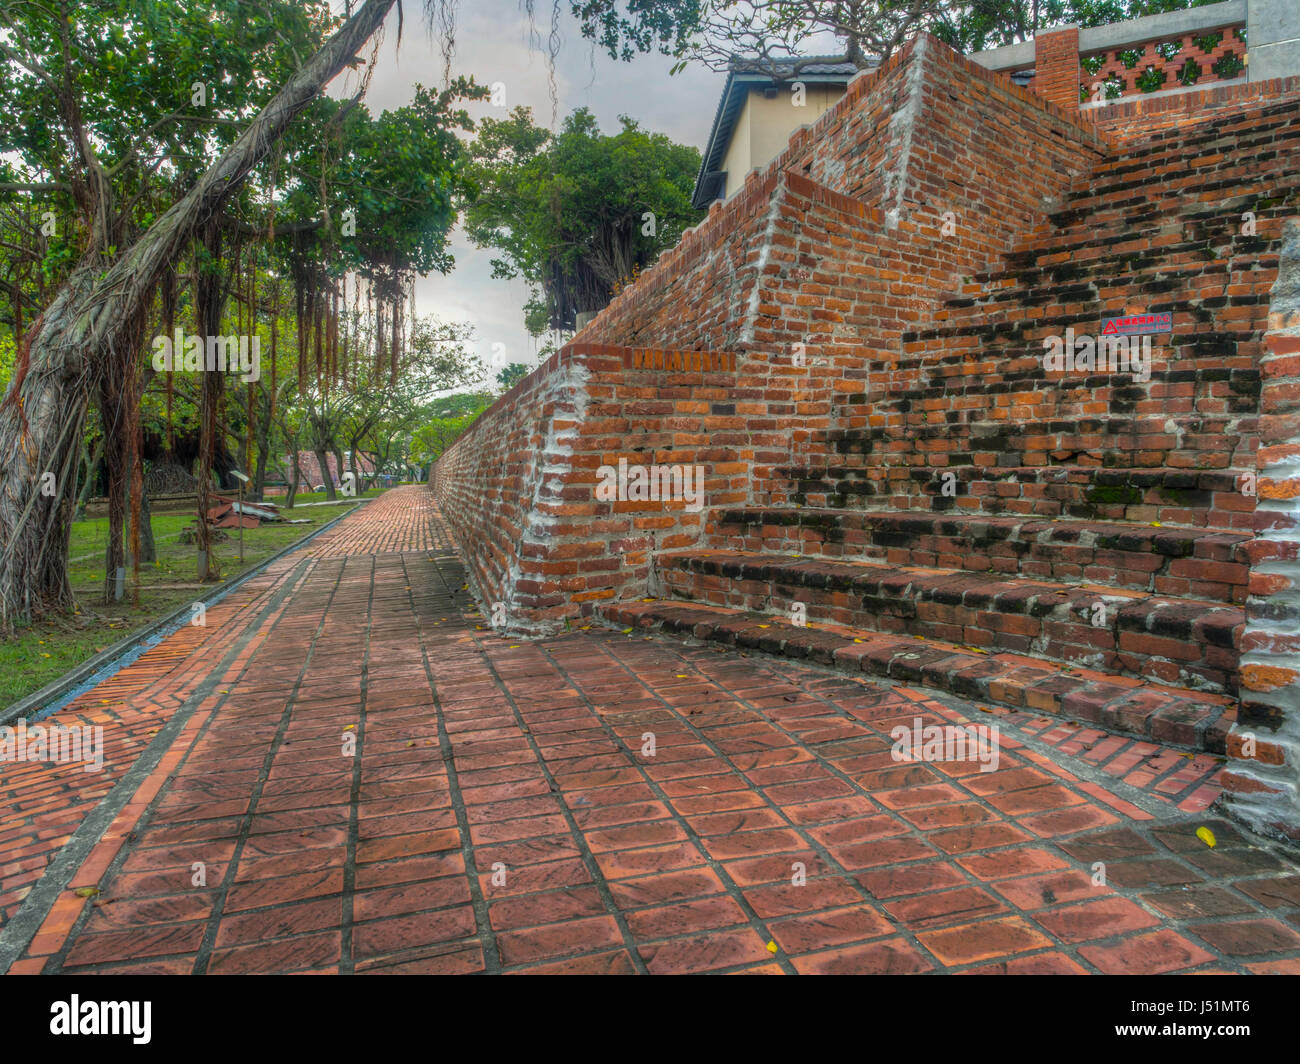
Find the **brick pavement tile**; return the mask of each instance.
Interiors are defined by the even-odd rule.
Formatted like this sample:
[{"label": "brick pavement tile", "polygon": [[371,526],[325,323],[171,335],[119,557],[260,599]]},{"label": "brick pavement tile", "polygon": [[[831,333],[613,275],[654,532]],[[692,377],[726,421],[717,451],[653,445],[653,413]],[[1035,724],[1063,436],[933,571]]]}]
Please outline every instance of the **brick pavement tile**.
[{"label": "brick pavement tile", "polygon": [[652,905],[724,892],[724,885],[713,870],[702,867],[689,870],[644,876],[611,882],[608,889],[620,906],[627,907]]},{"label": "brick pavement tile", "polygon": [[569,975],[628,975],[635,974],[637,970],[626,950],[620,950],[558,961],[550,963],[512,969],[512,974]]},{"label": "brick pavement tile", "polygon": [[812,952],[895,934],[894,925],[877,911],[865,905],[858,905],[853,907],[815,912],[778,920],[769,924],[773,939],[781,950],[793,955]]},{"label": "brick pavement tile", "polygon": [[[922,972],[946,966],[968,973],[1294,971],[1300,962],[1300,873],[1292,860],[1206,811],[1218,794],[1219,759],[1180,757],[1156,743],[1068,725],[1037,710],[996,714],[1005,736],[1001,765],[895,763],[887,729],[914,720],[961,722],[971,706],[919,690],[655,638],[630,639],[594,624],[543,641],[510,643],[478,617],[431,494],[419,487],[390,492],[248,582],[209,612],[209,630],[180,631],[60,713],[112,723],[111,767],[104,779],[82,780],[58,766],[31,765],[0,784],[0,922],[8,918],[71,834],[179,707],[192,706],[190,722],[73,877],[104,892],[93,902],[60,895],[15,970],[412,973],[525,972]],[[247,635],[212,696],[196,695],[217,651]],[[1155,813],[1089,775],[1088,764],[1139,786]],[[192,862],[206,862],[208,888],[191,886]],[[356,760],[338,757],[342,734],[357,738]],[[370,654],[365,691],[356,664],[359,648]],[[656,756],[641,755],[643,732],[656,732]],[[1213,850],[1195,837],[1202,823],[1217,832]],[[1094,863],[1105,864],[1106,884],[1093,885]]]},{"label": "brick pavement tile", "polygon": [[668,937],[673,935],[712,931],[748,923],[748,916],[738,903],[730,896],[716,896],[681,903],[633,911],[626,914],[627,924],[632,934],[639,940],[648,940]]},{"label": "brick pavement tile", "polygon": [[1188,929],[1218,951],[1231,957],[1242,956],[1252,956],[1289,951],[1300,951],[1300,933],[1276,920],[1262,919],[1232,919],[1217,923],[1190,924]]},{"label": "brick pavement tile", "polygon": [[1035,914],[1034,920],[1064,943],[1076,943],[1108,938],[1116,935],[1149,928],[1160,923],[1159,919],[1127,898],[1111,897],[1060,906]]},{"label": "brick pavement tile", "polygon": [[900,938],[794,957],[792,962],[797,971],[803,974],[885,975],[914,974],[933,970],[935,964],[914,947]]},{"label": "brick pavement tile", "polygon": [[757,914],[764,918],[811,912],[854,904],[864,899],[862,890],[838,877],[813,878],[798,886],[788,882],[770,885],[745,887],[743,896]]},{"label": "brick pavement tile", "polygon": [[604,903],[597,889],[592,886],[529,894],[492,901],[489,908],[491,924],[498,930],[512,930],[552,923],[567,919],[597,915],[604,912]]},{"label": "brick pavement tile", "polygon": [[1231,916],[1257,912],[1255,908],[1244,899],[1218,886],[1196,885],[1170,890],[1147,892],[1141,895],[1143,901],[1169,916],[1182,920],[1208,917]]},{"label": "brick pavement tile", "polygon": [[1164,974],[1198,966],[1215,959],[1211,954],[1171,929],[1161,929],[1156,931],[1134,935],[1114,944],[1088,945],[1079,947],[1079,954],[1105,974]]},{"label": "brick pavement tile", "polygon": [[949,966],[990,960],[1052,945],[1050,940],[1019,917],[1004,917],[945,929],[919,932],[917,940],[942,963]]},{"label": "brick pavement tile", "polygon": [[560,923],[522,931],[501,933],[497,939],[503,964],[508,966],[542,962],[576,954],[605,950],[622,943],[622,935],[615,920],[610,915],[577,919],[569,918]]},{"label": "brick pavement tile", "polygon": [[654,974],[676,974],[709,971],[770,959],[765,943],[751,928],[741,930],[713,932],[713,933],[638,945],[638,951],[648,971]]},{"label": "brick pavement tile", "polygon": [[871,869],[854,877],[877,898],[891,898],[911,895],[964,884],[968,881],[962,870],[945,861],[932,861],[892,868]]},{"label": "brick pavement tile", "polygon": [[1235,888],[1243,892],[1256,901],[1270,909],[1285,907],[1300,907],[1300,875],[1290,875],[1274,878],[1254,879],[1234,882]]},{"label": "brick pavement tile", "polygon": [[1006,912],[1006,905],[984,890],[971,886],[957,888],[893,900],[885,903],[885,910],[910,929],[931,928]]},{"label": "brick pavement tile", "polygon": [[1057,952],[1046,952],[1024,957],[1014,957],[994,964],[965,969],[959,974],[968,975],[1073,975],[1086,974],[1087,970],[1069,957]]}]

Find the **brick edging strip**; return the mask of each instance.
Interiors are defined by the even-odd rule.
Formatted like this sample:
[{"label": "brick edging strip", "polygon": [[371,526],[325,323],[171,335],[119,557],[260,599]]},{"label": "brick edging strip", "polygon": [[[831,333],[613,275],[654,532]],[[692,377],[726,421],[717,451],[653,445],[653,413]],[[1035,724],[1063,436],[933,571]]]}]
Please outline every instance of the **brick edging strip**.
[{"label": "brick edging strip", "polygon": [[[356,505],[306,536],[288,545],[244,573],[214,587],[204,594],[185,603],[163,617],[130,634],[73,668],[42,688],[0,711],[0,725],[6,725],[40,711],[62,708],[53,705],[107,666],[124,657],[140,643],[159,632],[169,635],[180,626],[176,624],[198,601],[210,606],[223,599],[248,580],[259,574],[274,562],[305,545],[359,509],[362,504],[371,500],[357,499]],[[101,678],[99,683],[117,673],[116,669]]]},{"label": "brick edging strip", "polygon": [[[246,627],[225,656],[172,715],[110,791],[84,818],[72,836],[64,843],[12,918],[0,930],[0,974],[4,974],[21,958],[88,857],[141,789],[156,778],[155,793],[166,774],[158,776],[160,764],[169,773],[180,756],[171,748],[195,715],[248,645],[263,630],[261,622],[279,608],[300,584],[303,571],[312,565],[312,559],[304,558]],[[82,899],[74,899],[80,908]]]}]

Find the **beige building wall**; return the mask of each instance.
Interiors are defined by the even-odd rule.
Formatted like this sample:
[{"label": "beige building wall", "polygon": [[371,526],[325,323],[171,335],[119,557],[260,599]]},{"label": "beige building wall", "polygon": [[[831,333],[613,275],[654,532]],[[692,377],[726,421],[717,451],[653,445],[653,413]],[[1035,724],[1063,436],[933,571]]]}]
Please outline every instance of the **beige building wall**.
[{"label": "beige building wall", "polygon": [[779,95],[769,99],[763,95],[761,88],[751,89],[734,128],[722,168],[727,172],[725,195],[728,199],[740,188],[751,171],[766,165],[785,148],[791,135],[802,126],[813,122],[843,95],[845,89],[843,85],[804,84],[804,106],[794,106],[792,88],[784,87]]}]

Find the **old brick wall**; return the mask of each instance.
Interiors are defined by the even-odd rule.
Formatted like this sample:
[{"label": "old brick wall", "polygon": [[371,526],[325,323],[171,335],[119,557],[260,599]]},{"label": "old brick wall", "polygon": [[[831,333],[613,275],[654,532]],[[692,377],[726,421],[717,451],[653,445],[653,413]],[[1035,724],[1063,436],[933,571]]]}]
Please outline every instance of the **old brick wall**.
[{"label": "old brick wall", "polygon": [[[1226,626],[1249,578],[1252,598],[1241,676],[1243,703],[1229,785],[1246,818],[1265,829],[1295,831],[1299,663],[1294,614],[1296,460],[1300,300],[1278,275],[1281,223],[1300,203],[1300,179],[1291,163],[1300,148],[1300,79],[1126,102],[1086,114],[1041,100],[922,35],[872,75],[856,79],[843,99],[637,281],[562,351],[509,392],[436,462],[430,478],[486,608],[502,603],[510,630],[541,631],[607,603],[661,591],[658,552],[749,545],[765,517],[720,517],[740,507],[775,507],[816,518],[815,506],[859,511],[794,535],[787,546],[893,542],[891,561],[927,566],[969,549],[964,526],[934,524],[944,513],[1006,516],[1007,550],[990,552],[988,568],[1017,575],[1094,580],[1217,601]],[[1170,307],[1176,321],[1145,382],[1112,375],[1045,380],[1041,340],[1068,327],[1096,332],[1102,317]],[[597,499],[597,470],[624,458],[631,464],[702,465],[706,483],[704,507]],[[1127,650],[1148,653],[1153,676],[1183,676],[1150,624],[1165,617],[1155,599]],[[1234,691],[1237,626],[1204,646],[1217,686]],[[1031,517],[1131,523],[1133,534],[1075,520],[1078,548],[1050,544]],[[956,498],[937,498],[937,474],[956,470],[962,483]],[[1259,459],[1261,508],[1238,481]],[[1104,544],[1121,544],[1128,572]],[[1257,216],[1256,231],[1243,229],[1244,211]],[[1252,523],[1261,537],[1247,552]]]},{"label": "old brick wall", "polygon": [[1168,92],[1127,98],[1083,111],[1083,117],[1094,124],[1103,135],[1116,142],[1148,137],[1157,132],[1211,119],[1231,120],[1234,113],[1246,116],[1247,127],[1254,112],[1265,106],[1300,95],[1300,76],[1212,87],[1192,91]]},{"label": "old brick wall", "polygon": [[[1106,145],[1091,124],[965,59],[928,34],[918,35],[877,71],[853,80],[844,96],[813,124],[794,133],[788,148],[763,171],[752,175],[736,198],[714,206],[708,217],[597,316],[575,339],[583,342],[747,350],[815,319],[811,312],[791,315],[785,303],[778,323],[768,291],[810,300],[827,294],[807,275],[815,263],[782,261],[778,255],[802,203],[792,213],[784,174],[805,178],[797,187],[806,201],[815,185],[838,196],[815,195],[842,210],[851,200],[867,208],[807,254],[824,264],[839,254],[842,240],[870,246],[883,271],[879,278],[859,274],[852,279],[861,299],[893,305],[911,322],[937,304],[937,297],[1008,250],[1018,236],[1042,222],[1055,197],[1103,156]],[[873,341],[869,323],[859,322],[861,343]]]},{"label": "old brick wall", "polygon": [[1035,38],[1035,74],[1030,85],[1031,90],[1052,102],[1070,109],[1077,109],[1080,95],[1079,30],[1076,25],[1058,31],[1042,33]]},{"label": "old brick wall", "polygon": [[572,344],[498,399],[436,462],[429,478],[446,520],[468,562],[475,588],[489,614],[500,602],[509,630],[538,631],[562,618],[586,615],[596,601],[645,594],[649,551],[687,547],[697,541],[705,514],[688,510],[683,502],[601,501],[596,494],[599,466],[628,464],[702,466],[708,504],[742,501],[755,455],[768,445],[775,422],[758,403],[741,404],[736,397],[735,359],[729,354],[618,348],[607,345]]}]

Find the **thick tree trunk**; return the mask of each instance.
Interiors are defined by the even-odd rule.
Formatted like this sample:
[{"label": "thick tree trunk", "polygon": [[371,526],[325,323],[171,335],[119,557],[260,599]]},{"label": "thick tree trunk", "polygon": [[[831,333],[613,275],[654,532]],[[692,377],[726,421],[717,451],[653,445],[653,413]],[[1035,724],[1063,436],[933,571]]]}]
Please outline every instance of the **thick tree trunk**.
[{"label": "thick tree trunk", "polygon": [[147,492],[141,489],[140,544],[140,562],[152,565],[157,561],[156,547],[151,524],[151,514]]},{"label": "thick tree trunk", "polygon": [[327,453],[324,447],[318,446],[313,451],[317,459],[321,473],[323,486],[328,500],[336,500],[336,495],[334,484],[330,472]]},{"label": "thick tree trunk", "polygon": [[[200,451],[199,458],[197,524],[198,574],[200,580],[220,578],[220,572],[211,551],[211,537],[207,516],[211,503],[210,493],[213,477],[218,428],[218,412],[224,389],[224,374],[216,369],[203,372],[200,401]],[[220,335],[222,313],[227,291],[218,269],[221,255],[220,229],[214,218],[205,228],[200,241],[207,264],[204,268],[197,269],[194,287],[198,334],[208,339]]]},{"label": "thick tree trunk", "polygon": [[265,417],[259,416],[256,428],[256,461],[254,472],[252,493],[250,497],[253,501],[264,501],[266,471],[270,441],[270,432],[269,401],[260,404],[259,415],[266,414]]},{"label": "thick tree trunk", "polygon": [[287,494],[287,509],[293,509],[295,505],[295,499],[300,481],[300,466],[296,441],[293,446],[291,464],[292,469],[290,482]]},{"label": "thick tree trunk", "polygon": [[[75,466],[87,402],[104,367],[121,364],[137,334],[138,322],[161,275],[174,265],[197,228],[206,222],[263,158],[293,120],[352,59],[381,24],[395,0],[366,0],[321,50],[310,58],[184,197],[164,213],[108,270],[101,245],[94,246],[20,342],[13,377],[0,411],[0,633],[8,632],[14,621],[42,609],[71,609],[73,602],[67,567]],[[51,498],[40,493],[43,472],[54,472],[59,491]]]},{"label": "thick tree trunk", "polygon": [[86,468],[84,480],[81,484],[75,507],[75,520],[84,520],[87,501],[91,496],[99,479],[103,448],[103,441],[102,436],[96,443],[93,453],[88,453],[86,459]]},{"label": "thick tree trunk", "polygon": [[107,478],[108,530],[105,559],[105,576],[101,601],[107,605],[116,600],[117,569],[127,567],[124,543],[130,479],[128,429],[126,414],[127,407],[121,380],[114,374],[108,373],[101,378],[99,396],[101,423],[105,441],[104,456]]}]

